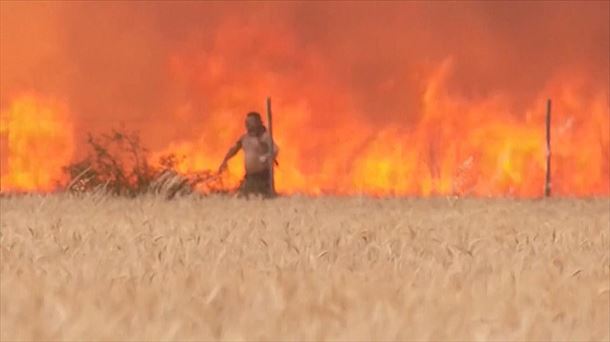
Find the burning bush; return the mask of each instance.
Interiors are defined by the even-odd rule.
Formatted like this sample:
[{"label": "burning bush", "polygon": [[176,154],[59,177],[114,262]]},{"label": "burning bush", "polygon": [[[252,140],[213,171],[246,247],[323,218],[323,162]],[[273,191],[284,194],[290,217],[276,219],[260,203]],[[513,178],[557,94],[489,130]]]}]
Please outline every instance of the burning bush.
[{"label": "burning bush", "polygon": [[157,165],[151,165],[148,158],[148,150],[142,146],[137,133],[112,130],[110,134],[102,134],[95,136],[88,134],[87,143],[90,149],[86,157],[63,168],[69,179],[67,190],[78,193],[101,191],[114,195],[133,197],[148,193],[163,194],[169,198],[179,195],[189,194],[196,190],[206,193],[225,193],[231,191],[223,185],[221,177],[214,172],[208,170],[200,172],[183,174],[175,170],[180,158],[173,154],[164,155],[159,160]]}]

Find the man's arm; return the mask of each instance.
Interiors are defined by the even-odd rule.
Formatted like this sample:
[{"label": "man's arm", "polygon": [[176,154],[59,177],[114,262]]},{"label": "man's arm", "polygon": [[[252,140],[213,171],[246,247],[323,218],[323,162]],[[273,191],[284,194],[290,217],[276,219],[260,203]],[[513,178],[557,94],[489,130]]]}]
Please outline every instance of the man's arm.
[{"label": "man's arm", "polygon": [[219,172],[222,172],[227,166],[227,162],[233,157],[237,154],[242,147],[242,139],[240,138],[228,151],[225,156],[219,168]]}]

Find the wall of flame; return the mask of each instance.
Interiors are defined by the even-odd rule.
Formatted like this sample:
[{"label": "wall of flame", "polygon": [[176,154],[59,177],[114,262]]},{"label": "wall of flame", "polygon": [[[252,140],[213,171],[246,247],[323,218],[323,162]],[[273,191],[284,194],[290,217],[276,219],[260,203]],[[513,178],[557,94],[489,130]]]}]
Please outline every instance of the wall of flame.
[{"label": "wall of flame", "polygon": [[[179,168],[183,172],[216,169],[229,146],[242,134],[244,113],[253,110],[264,112],[265,97],[273,97],[275,138],[282,149],[277,175],[277,189],[283,193],[406,195],[456,194],[461,195],[534,197],[542,195],[545,169],[545,99],[553,99],[552,162],[553,193],[571,196],[610,195],[609,32],[609,4],[601,2],[479,3],[368,3],[364,2],[318,3],[101,3],[1,2],[0,6],[0,131],[1,191],[50,191],[66,180],[60,168],[83,154],[85,133],[103,132],[120,125],[140,131],[144,144],[152,150],[151,161],[168,152],[186,156]],[[243,173],[240,156],[231,163],[226,183],[236,185]]]}]

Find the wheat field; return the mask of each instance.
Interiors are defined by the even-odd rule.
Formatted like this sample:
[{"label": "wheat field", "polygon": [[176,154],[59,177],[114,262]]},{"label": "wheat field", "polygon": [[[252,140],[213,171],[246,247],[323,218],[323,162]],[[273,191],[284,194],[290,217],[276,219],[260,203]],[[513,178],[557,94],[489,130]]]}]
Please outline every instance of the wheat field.
[{"label": "wheat field", "polygon": [[1,198],[0,333],[1,340],[102,340],[106,341],[147,340],[308,340],[376,341],[397,340],[609,341],[610,337],[610,280],[609,199],[510,200],[506,199],[400,199],[287,197],[264,201],[216,197],[184,197],[168,201],[160,197],[121,199],[102,196],[33,195]]}]

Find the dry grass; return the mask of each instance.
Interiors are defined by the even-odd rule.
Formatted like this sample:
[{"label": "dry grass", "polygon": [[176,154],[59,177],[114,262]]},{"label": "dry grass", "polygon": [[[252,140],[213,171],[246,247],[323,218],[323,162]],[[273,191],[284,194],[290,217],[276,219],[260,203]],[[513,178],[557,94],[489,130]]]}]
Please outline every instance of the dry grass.
[{"label": "dry grass", "polygon": [[359,198],[282,198],[265,202],[218,198],[182,198],[170,201],[152,197],[129,200],[92,197],[58,196],[1,198],[1,340],[421,340],[610,340],[610,314],[609,199],[532,201],[488,200],[378,200]]}]

